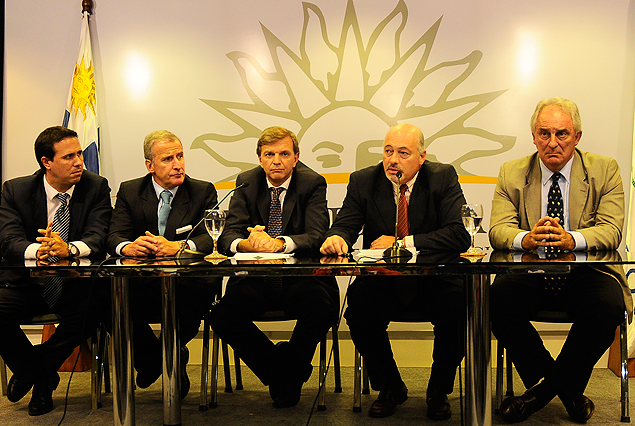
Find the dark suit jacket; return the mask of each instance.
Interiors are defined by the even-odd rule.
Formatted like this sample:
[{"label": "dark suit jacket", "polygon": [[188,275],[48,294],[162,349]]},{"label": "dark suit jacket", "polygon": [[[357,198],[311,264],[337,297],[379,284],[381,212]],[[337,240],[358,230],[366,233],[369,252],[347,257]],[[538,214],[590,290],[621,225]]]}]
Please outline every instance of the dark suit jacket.
[{"label": "dark suit jacket", "polygon": [[[413,188],[408,207],[408,214],[410,225],[410,234],[414,236],[415,247],[419,250],[452,251],[465,251],[470,245],[470,237],[462,223],[461,214],[461,206],[466,203],[456,172],[451,165],[424,161]],[[352,173],[343,205],[326,236],[340,235],[350,247],[355,243],[363,226],[363,248],[368,248],[373,241],[383,235],[395,235],[395,225],[396,205],[391,181],[385,175],[382,163]]]},{"label": "dark suit jacket", "polygon": [[[3,185],[0,203],[0,254],[5,258],[17,260],[24,259],[24,252],[30,244],[37,243],[36,238],[42,235],[36,230],[43,229],[48,225],[46,195],[43,182],[44,173],[41,169],[32,175],[8,180]],[[69,241],[82,241],[90,247],[92,256],[98,257],[105,256],[108,227],[112,211],[109,186],[106,179],[84,169],[81,179],[75,186],[70,203],[70,216]],[[0,282],[10,282],[16,285],[27,285],[33,281],[19,274],[1,273]]]},{"label": "dark suit jacket", "polygon": [[[326,198],[326,182],[324,178],[302,163],[298,162],[293,173],[289,187],[284,199],[283,212],[282,235],[290,237],[297,245],[297,251],[317,251],[322,243],[324,234],[328,228],[329,220]],[[237,186],[245,182],[249,182],[249,187],[234,192],[230,204],[225,229],[220,239],[220,248],[227,252],[231,244],[237,238],[248,238],[249,234],[247,227],[258,225],[267,226],[271,199],[264,171],[260,166],[238,175],[236,182]]]},{"label": "dark suit jacket", "polygon": [[[45,229],[48,223],[46,197],[43,180],[44,172],[39,170],[32,175],[6,181],[3,186],[0,204],[0,249],[3,257],[19,259],[23,259],[26,248],[40,236],[37,229]],[[85,170],[80,180],[76,185],[70,203],[70,218],[69,241],[82,241],[90,247],[92,255],[105,255],[105,245],[111,213],[110,190],[107,179]]]},{"label": "dark suit jacket", "polygon": [[[158,236],[158,207],[159,201],[153,186],[151,173],[146,176],[125,182],[121,184],[117,195],[117,199],[111,221],[108,239],[108,252],[114,256],[116,247],[123,241],[133,241],[148,231]],[[193,179],[186,175],[184,182],[179,188],[171,204],[172,206],[168,219],[164,236],[168,241],[175,241],[185,239],[189,231],[176,234],[176,230],[189,225],[193,227],[202,219],[205,209],[210,209],[214,207],[217,201],[217,193],[213,184],[204,181]],[[192,232],[190,239],[194,241],[198,251],[209,253],[213,252],[213,241],[202,224]]]}]

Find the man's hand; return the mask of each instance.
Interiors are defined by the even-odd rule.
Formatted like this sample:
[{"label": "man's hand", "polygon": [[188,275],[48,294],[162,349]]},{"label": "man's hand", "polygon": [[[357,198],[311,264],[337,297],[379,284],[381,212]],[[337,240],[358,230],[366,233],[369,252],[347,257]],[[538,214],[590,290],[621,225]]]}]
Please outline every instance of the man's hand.
[{"label": "man's hand", "polygon": [[180,249],[180,241],[168,241],[165,237],[161,236],[156,236],[146,230],[145,235],[149,239],[151,243],[155,248],[153,254],[158,257],[163,257],[174,256]]},{"label": "man's hand", "polygon": [[571,235],[563,228],[559,222],[559,218],[552,218],[547,216],[540,219],[528,234],[526,234],[522,241],[522,247],[527,250],[534,250],[538,247],[542,247],[551,246],[560,248],[562,250],[573,250],[575,247],[575,241]]},{"label": "man's hand", "polygon": [[395,237],[393,236],[382,235],[371,243],[370,249],[384,249],[392,247],[395,241]]},{"label": "man's hand", "polygon": [[131,257],[149,257],[157,251],[157,248],[154,243],[154,238],[149,237],[146,235],[139,237],[133,242],[124,246],[121,251],[124,256]]},{"label": "man's hand", "polygon": [[58,232],[52,232],[52,222],[48,224],[47,229],[38,229],[38,232],[42,234],[42,237],[37,237],[36,240],[42,244],[36,253],[37,259],[42,260],[48,259],[50,257],[57,257],[64,258],[69,257],[69,246],[60,236]]},{"label": "man's hand", "polygon": [[348,246],[345,240],[341,236],[337,235],[334,235],[327,238],[322,245],[320,249],[320,252],[325,255],[342,255],[348,253]]},{"label": "man's hand", "polygon": [[265,227],[261,225],[257,225],[246,229],[250,232],[250,234],[247,240],[252,250],[249,251],[272,253],[281,252],[284,246],[284,241],[281,239],[271,237],[264,231]]}]

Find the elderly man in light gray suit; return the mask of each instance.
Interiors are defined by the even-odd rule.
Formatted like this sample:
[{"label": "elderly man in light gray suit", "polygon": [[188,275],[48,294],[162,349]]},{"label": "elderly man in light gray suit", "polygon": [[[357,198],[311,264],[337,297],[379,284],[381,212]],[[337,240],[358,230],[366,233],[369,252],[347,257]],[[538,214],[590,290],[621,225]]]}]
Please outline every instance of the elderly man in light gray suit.
[{"label": "elderly man in light gray suit", "polygon": [[[492,329],[500,344],[505,346],[520,376],[528,390],[521,396],[507,398],[500,407],[503,420],[513,423],[523,421],[546,405],[557,395],[573,421],[584,423],[593,415],[594,403],[583,394],[594,366],[613,341],[615,329],[623,321],[625,309],[632,317],[632,299],[621,267],[589,266],[574,268],[571,273],[557,277],[502,275],[497,277],[491,288]],[[540,101],[532,117],[531,130],[537,152],[527,157],[505,163],[501,168],[492,205],[492,217],[489,235],[493,248],[532,251],[541,256],[560,258],[591,250],[615,250],[620,243],[624,216],[624,193],[618,165],[615,159],[580,151],[577,147],[582,135],[580,116],[576,104],[560,97]],[[573,318],[573,324],[560,354],[553,359],[530,320],[535,313],[543,310],[564,311]]]}]

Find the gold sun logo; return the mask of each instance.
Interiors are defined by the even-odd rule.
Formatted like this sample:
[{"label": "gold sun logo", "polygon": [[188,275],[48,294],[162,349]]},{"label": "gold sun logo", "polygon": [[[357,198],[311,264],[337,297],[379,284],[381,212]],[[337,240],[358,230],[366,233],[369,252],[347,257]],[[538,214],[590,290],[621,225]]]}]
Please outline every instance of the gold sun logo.
[{"label": "gold sun logo", "polygon": [[348,0],[341,32],[334,37],[329,35],[325,18],[319,7],[309,2],[303,2],[304,19],[298,54],[261,23],[273,67],[270,71],[253,56],[245,52],[235,51],[227,55],[236,68],[251,103],[201,99],[238,129],[234,134],[205,133],[194,139],[191,148],[205,150],[217,163],[237,172],[222,179],[230,182],[238,173],[256,167],[256,162],[244,161],[245,153],[255,151],[255,142],[264,128],[275,125],[284,126],[295,132],[301,142],[301,161],[326,177],[329,183],[345,183],[352,171],[381,162],[383,137],[390,126],[405,122],[418,125],[426,135],[427,159],[452,163],[460,175],[473,175],[466,163],[472,159],[496,155],[511,149],[517,139],[513,136],[499,135],[474,126],[473,116],[506,91],[458,95],[470,89],[455,90],[473,73],[484,54],[477,49],[459,59],[433,64],[428,63],[441,22],[441,17],[409,46],[405,40],[416,39],[412,35],[404,36],[408,17],[408,8],[403,0],[367,35],[363,35],[352,0]]},{"label": "gold sun logo", "polygon": [[86,109],[88,105],[95,115],[95,105],[96,101],[95,96],[95,86],[93,66],[92,62],[90,63],[88,68],[85,68],[84,57],[82,57],[81,63],[75,67],[72,85],[71,110],[71,114],[74,112],[76,116],[79,109],[83,112],[84,121],[86,118]]}]

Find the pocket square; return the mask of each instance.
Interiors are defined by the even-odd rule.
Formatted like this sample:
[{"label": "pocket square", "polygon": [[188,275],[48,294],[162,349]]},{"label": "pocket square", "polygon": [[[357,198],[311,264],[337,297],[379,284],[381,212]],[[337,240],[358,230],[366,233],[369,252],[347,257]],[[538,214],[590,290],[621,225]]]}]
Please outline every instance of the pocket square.
[{"label": "pocket square", "polygon": [[186,225],[186,226],[176,229],[176,233],[177,235],[186,232],[190,231],[192,229],[192,225]]}]

